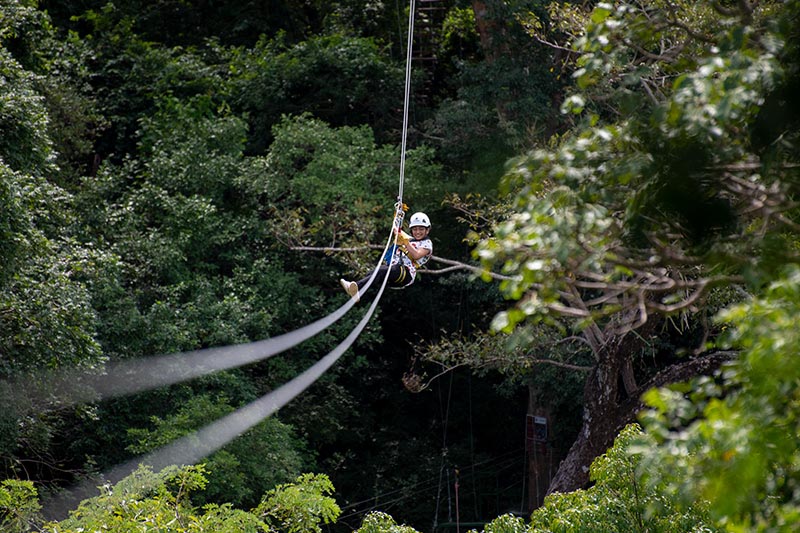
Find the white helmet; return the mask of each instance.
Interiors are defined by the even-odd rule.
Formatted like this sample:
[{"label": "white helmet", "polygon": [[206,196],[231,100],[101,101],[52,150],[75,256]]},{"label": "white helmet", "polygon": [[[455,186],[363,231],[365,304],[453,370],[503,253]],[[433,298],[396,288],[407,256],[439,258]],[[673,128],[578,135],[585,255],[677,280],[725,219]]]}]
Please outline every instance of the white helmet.
[{"label": "white helmet", "polygon": [[423,226],[430,229],[431,225],[430,220],[426,214],[422,212],[417,212],[412,215],[409,222],[409,228],[417,226]]}]

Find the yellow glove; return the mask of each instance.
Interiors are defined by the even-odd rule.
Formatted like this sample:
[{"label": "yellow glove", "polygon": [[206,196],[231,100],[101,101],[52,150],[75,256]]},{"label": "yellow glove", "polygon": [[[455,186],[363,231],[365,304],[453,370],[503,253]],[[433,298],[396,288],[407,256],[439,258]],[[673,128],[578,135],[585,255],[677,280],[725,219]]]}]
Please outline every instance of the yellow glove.
[{"label": "yellow glove", "polygon": [[406,245],[408,244],[411,237],[403,231],[399,230],[397,233],[397,243],[400,245]]}]

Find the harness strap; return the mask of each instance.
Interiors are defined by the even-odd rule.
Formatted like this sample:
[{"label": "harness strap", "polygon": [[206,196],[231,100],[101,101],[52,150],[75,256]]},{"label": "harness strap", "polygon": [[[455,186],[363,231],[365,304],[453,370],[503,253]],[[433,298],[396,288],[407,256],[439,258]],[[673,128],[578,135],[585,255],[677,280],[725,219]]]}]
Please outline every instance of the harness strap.
[{"label": "harness strap", "polygon": [[405,266],[400,265],[399,271],[400,270],[398,277],[394,281],[394,283],[403,283],[405,280],[408,273],[408,272]]}]

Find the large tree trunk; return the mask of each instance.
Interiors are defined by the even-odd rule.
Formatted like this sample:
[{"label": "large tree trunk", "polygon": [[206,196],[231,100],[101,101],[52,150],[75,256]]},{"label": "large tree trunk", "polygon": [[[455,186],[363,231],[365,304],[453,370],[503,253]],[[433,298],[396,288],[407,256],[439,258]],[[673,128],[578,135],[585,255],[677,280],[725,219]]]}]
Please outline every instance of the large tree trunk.
[{"label": "large tree trunk", "polygon": [[618,342],[603,353],[595,369],[587,380],[584,390],[584,412],[582,428],[566,457],[560,464],[547,493],[572,491],[589,486],[589,467],[594,459],[611,447],[616,436],[625,425],[634,421],[636,414],[642,407],[640,395],[650,388],[687,380],[695,376],[711,374],[726,360],[732,356],[734,352],[718,352],[687,360],[664,369],[630,395],[619,389],[623,381],[621,373],[625,368],[630,352],[628,343]]},{"label": "large tree trunk", "polygon": [[496,24],[488,18],[488,9],[484,0],[472,0],[472,6],[475,17],[476,26],[479,36],[482,49],[486,58],[491,62],[496,56],[496,52],[493,41],[493,34],[496,30]]},{"label": "large tree trunk", "polygon": [[597,354],[598,360],[594,369],[587,379],[584,388],[583,424],[580,431],[565,459],[560,464],[547,492],[566,492],[586,486],[589,480],[589,466],[595,457],[604,452],[625,423],[617,418],[618,400],[620,389],[620,372],[626,357],[621,353],[625,345],[620,337],[614,337]]}]

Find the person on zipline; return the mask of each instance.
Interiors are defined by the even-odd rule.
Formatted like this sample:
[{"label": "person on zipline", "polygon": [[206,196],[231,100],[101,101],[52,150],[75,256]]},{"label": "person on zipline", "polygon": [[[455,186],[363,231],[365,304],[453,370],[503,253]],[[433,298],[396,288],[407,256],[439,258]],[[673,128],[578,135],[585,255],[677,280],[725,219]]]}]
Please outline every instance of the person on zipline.
[{"label": "person on zipline", "polygon": [[[416,212],[411,217],[409,223],[410,236],[399,230],[395,230],[397,234],[397,243],[389,265],[380,265],[375,281],[381,280],[381,276],[385,276],[388,268],[389,276],[387,283],[390,287],[400,288],[408,286],[414,282],[417,269],[426,263],[432,254],[433,246],[429,236],[431,228],[430,220],[424,212]],[[357,301],[359,300],[358,292],[367,284],[371,274],[356,282],[340,279],[340,284],[348,294]]]}]

